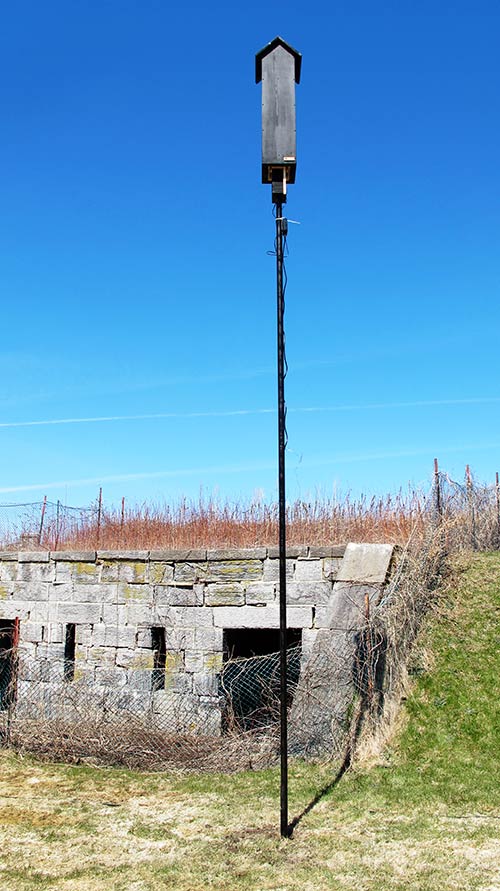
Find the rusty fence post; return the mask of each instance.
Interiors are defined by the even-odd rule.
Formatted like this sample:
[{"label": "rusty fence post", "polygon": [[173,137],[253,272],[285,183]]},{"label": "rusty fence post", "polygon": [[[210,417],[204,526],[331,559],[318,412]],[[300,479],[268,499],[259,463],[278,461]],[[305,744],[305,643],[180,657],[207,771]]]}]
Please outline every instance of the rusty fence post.
[{"label": "rusty fence post", "polygon": [[41,545],[43,530],[45,514],[47,505],[47,497],[45,494],[43,501],[41,512],[41,516],[40,521],[38,537],[38,545]]},{"label": "rusty fence post", "polygon": [[443,517],[443,509],[441,488],[438,461],[437,457],[434,460],[434,495],[435,511],[436,525],[440,525]]},{"label": "rusty fence post", "polygon": [[98,501],[97,522],[96,543],[96,547],[99,547],[100,542],[100,538],[102,517],[102,487],[100,487],[99,492]]},{"label": "rusty fence post", "polygon": [[496,521],[497,530],[496,540],[497,538],[496,545],[497,549],[500,549],[500,492],[499,473],[497,470],[496,475],[495,483],[496,503]]},{"label": "rusty fence post", "polygon": [[474,500],[474,487],[469,464],[466,464],[466,489],[470,520],[471,546],[473,550],[477,550],[476,524],[476,520]]}]

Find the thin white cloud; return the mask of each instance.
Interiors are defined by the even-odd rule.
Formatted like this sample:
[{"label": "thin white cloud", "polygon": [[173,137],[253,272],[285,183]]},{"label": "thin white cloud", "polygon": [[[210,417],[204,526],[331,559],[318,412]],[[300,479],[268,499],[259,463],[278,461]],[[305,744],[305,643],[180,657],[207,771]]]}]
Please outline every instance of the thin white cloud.
[{"label": "thin white cloud", "polygon": [[[53,481],[0,488],[2,494],[36,491],[45,491],[70,487],[98,486],[106,483],[127,482],[152,479],[171,479],[196,476],[203,477],[212,474],[222,475],[276,470],[276,461],[261,461],[241,464],[213,466],[129,473],[77,479]],[[462,452],[466,455],[472,451],[496,449],[500,449],[500,440],[469,443],[457,445],[437,446],[367,452],[338,453],[328,456],[311,456],[301,461],[301,468],[311,468],[333,466],[358,462],[385,460],[398,458],[409,457],[442,455]]]},{"label": "thin white cloud", "polygon": [[[268,415],[274,415],[277,409],[271,408],[256,408],[254,409],[218,410],[185,412],[168,412],[122,415],[112,415],[29,420],[21,421],[0,422],[0,428],[15,428],[83,424],[138,421],[148,420],[214,418]],[[500,397],[475,397],[455,399],[421,400],[369,403],[340,404],[331,406],[319,406],[289,407],[287,412],[297,414],[306,413],[328,413],[395,409],[474,405],[500,403]]]}]

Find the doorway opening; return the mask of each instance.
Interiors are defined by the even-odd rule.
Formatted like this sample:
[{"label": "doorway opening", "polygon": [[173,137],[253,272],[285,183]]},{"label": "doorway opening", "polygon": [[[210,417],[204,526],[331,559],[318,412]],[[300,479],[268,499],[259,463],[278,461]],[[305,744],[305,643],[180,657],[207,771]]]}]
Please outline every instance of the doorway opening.
[{"label": "doorway opening", "polygon": [[[256,628],[252,629],[226,629],[223,636],[224,662],[220,680],[220,691],[223,704],[223,726],[226,732],[234,728],[248,730],[268,726],[279,721],[280,697],[280,652],[279,629]],[[291,707],[300,672],[302,629],[290,628],[287,632],[287,661],[288,707]]]},{"label": "doorway opening", "polygon": [[17,683],[18,658],[17,649],[19,638],[19,618],[11,620],[0,619],[0,711],[8,710],[15,702]]}]

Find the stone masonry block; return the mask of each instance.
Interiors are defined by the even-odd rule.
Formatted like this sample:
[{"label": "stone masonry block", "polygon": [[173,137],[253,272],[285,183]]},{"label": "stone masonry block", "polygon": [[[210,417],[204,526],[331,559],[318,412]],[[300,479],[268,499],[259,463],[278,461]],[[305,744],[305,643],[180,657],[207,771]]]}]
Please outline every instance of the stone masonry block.
[{"label": "stone masonry block", "polygon": [[18,551],[2,551],[0,554],[0,560],[3,562],[18,562]]},{"label": "stone masonry block", "polygon": [[134,584],[144,584],[147,580],[146,574],[147,572],[147,567],[146,563],[139,561],[130,562],[124,561],[119,564],[119,577],[120,581],[128,582]]},{"label": "stone masonry block", "polygon": [[102,667],[111,668],[115,666],[116,654],[115,648],[111,647],[102,647],[90,646],[87,651],[87,664],[97,664]]},{"label": "stone masonry block", "polygon": [[50,555],[49,551],[20,551],[18,555],[18,563],[48,563],[49,561]]},{"label": "stone masonry block", "polygon": [[201,627],[195,627],[194,632],[194,638],[193,651],[222,651],[223,641],[223,631],[222,627],[205,628]]},{"label": "stone masonry block", "polygon": [[152,670],[143,670],[134,668],[127,672],[127,688],[143,692],[145,694],[150,694],[152,689]]},{"label": "stone masonry block", "polygon": [[[111,625],[115,624],[120,625],[125,625],[128,621],[128,613],[134,604],[108,604],[104,603],[102,607],[101,618],[102,622],[106,625]],[[147,617],[149,615],[149,610],[144,610]],[[146,619],[140,621],[147,621],[147,618]]]},{"label": "stone masonry block", "polygon": [[291,581],[287,585],[287,603],[296,605],[307,604],[320,604],[328,602],[332,594],[333,587],[331,583],[326,581],[306,582]]},{"label": "stone masonry block", "polygon": [[323,581],[323,572],[322,561],[319,559],[298,559],[295,565],[294,580],[298,582],[319,582]]},{"label": "stone masonry block", "polygon": [[302,629],[301,650],[302,664],[308,661],[311,656],[317,638],[318,632],[316,629]]},{"label": "stone masonry block", "polygon": [[73,586],[72,580],[67,582],[62,582],[50,585],[48,589],[48,597],[51,602],[68,601],[78,600],[78,597],[74,597]]},{"label": "stone masonry block", "polygon": [[119,563],[112,560],[104,560],[99,562],[97,568],[100,573],[100,579],[104,582],[119,582]]},{"label": "stone masonry block", "polygon": [[110,667],[95,665],[95,682],[105,687],[108,687],[112,689],[123,687],[127,684],[128,679],[127,672],[124,668],[120,668],[116,666]]},{"label": "stone masonry block", "polygon": [[263,575],[263,561],[259,560],[247,559],[249,560],[234,560],[214,562],[208,564],[207,580],[225,582],[233,581],[256,580],[262,579]]},{"label": "stone masonry block", "polygon": [[213,673],[196,673],[194,676],[194,683],[193,688],[195,693],[199,695],[210,696],[217,696],[219,688],[219,680],[217,674]]},{"label": "stone masonry block", "polygon": [[75,599],[82,603],[94,603],[98,604],[107,603],[114,603],[117,599],[117,585],[110,583],[103,583],[99,584],[79,584],[74,595]]},{"label": "stone masonry block", "polygon": [[189,651],[185,653],[185,670],[190,673],[199,672],[203,672],[205,655],[202,651],[197,651],[193,652]]},{"label": "stone masonry block", "polygon": [[78,561],[67,565],[70,569],[72,578],[78,586],[81,583],[97,583],[100,579],[101,567],[94,562],[88,561]]},{"label": "stone masonry block", "polygon": [[60,603],[58,606],[58,615],[59,621],[66,623],[73,622],[77,624],[93,624],[99,622],[102,612],[102,608],[100,604],[96,603]]},{"label": "stone masonry block", "polygon": [[148,584],[134,584],[122,581],[117,584],[117,602],[122,603],[134,602],[152,604],[154,600],[154,587]]},{"label": "stone masonry block", "polygon": [[325,580],[331,581],[335,581],[341,564],[342,558],[338,557],[329,557],[327,558],[323,558],[322,562],[323,568],[323,576]]},{"label": "stone masonry block", "polygon": [[182,562],[174,565],[174,581],[180,583],[195,583],[203,580],[206,578],[208,569],[208,564],[200,562]]},{"label": "stone masonry block", "polygon": [[73,564],[69,562],[55,562],[55,579],[54,581],[55,585],[66,584],[71,584],[73,580],[72,576],[72,572]]},{"label": "stone masonry block", "polygon": [[258,547],[256,548],[235,548],[211,549],[207,551],[207,559],[209,563],[220,561],[229,561],[234,560],[238,561],[257,560],[264,560],[267,555],[267,549],[264,547]]},{"label": "stone masonry block", "polygon": [[205,594],[205,603],[209,606],[240,606],[245,604],[245,593],[242,583],[233,582],[231,583],[219,583],[207,584]]},{"label": "stone masonry block", "polygon": [[150,561],[181,562],[206,562],[207,557],[207,553],[206,549],[156,549],[150,551]]},{"label": "stone masonry block", "polygon": [[[290,545],[286,547],[286,555],[287,559],[294,559],[300,557],[308,557],[308,548],[304,545]],[[275,560],[279,559],[279,547],[269,547],[267,550],[269,559]]]},{"label": "stone masonry block", "polygon": [[209,627],[213,626],[213,609],[209,607],[171,607],[158,605],[154,612],[155,621],[152,624],[163,624],[167,628],[182,628]]},{"label": "stone masonry block", "polygon": [[191,692],[193,687],[193,679],[192,675],[185,673],[181,674],[177,674],[165,675],[165,689],[173,692],[182,694]]},{"label": "stone masonry block", "polygon": [[[279,559],[267,559],[263,565],[263,581],[268,582],[279,582]],[[295,562],[292,560],[286,559],[286,578],[292,580],[294,576]]]},{"label": "stone masonry block", "polygon": [[352,582],[360,584],[384,584],[388,573],[395,546],[388,544],[367,544],[349,543],[346,548],[345,554],[337,575],[337,582]]},{"label": "stone masonry block", "polygon": [[41,669],[40,662],[35,659],[25,658],[20,658],[19,665],[18,678],[22,681],[39,682],[41,679]]},{"label": "stone masonry block", "polygon": [[13,583],[13,595],[14,599],[23,601],[48,601],[49,597],[49,588],[50,586],[48,582],[38,581],[29,582],[27,581]]},{"label": "stone masonry block", "polygon": [[[121,647],[133,649],[136,645],[136,632],[134,627],[113,625],[107,626],[102,623],[93,627],[92,642],[93,646],[101,646],[114,648]],[[151,639],[148,645],[151,646]]]},{"label": "stone masonry block", "polygon": [[29,660],[36,661],[36,644],[32,642],[24,641],[21,638],[19,646],[19,651],[21,660]]},{"label": "stone masonry block", "polygon": [[346,544],[342,545],[320,546],[310,546],[309,551],[309,556],[312,557],[326,558],[330,557],[343,558],[346,548]]},{"label": "stone masonry block", "polygon": [[152,638],[151,627],[142,629],[138,629],[135,633],[135,645],[142,648],[152,648]]},{"label": "stone masonry block", "polygon": [[263,605],[274,602],[276,599],[276,584],[268,582],[256,582],[245,585],[245,596],[246,604],[251,605]]},{"label": "stone masonry block", "polygon": [[[216,627],[223,628],[279,628],[279,603],[266,606],[221,607],[214,611],[214,623]],[[303,627],[308,628],[312,626],[312,607],[289,607],[287,611],[288,626],[299,628]]]},{"label": "stone masonry block", "polygon": [[75,629],[75,636],[76,644],[86,648],[92,645],[92,643],[95,643],[93,639],[93,624],[78,624]]},{"label": "stone masonry block", "polygon": [[[148,603],[129,602],[124,605],[126,619],[125,624],[133,626],[155,624],[152,604]],[[116,624],[121,624],[123,623],[117,620]],[[111,620],[108,624],[114,624]]]},{"label": "stone masonry block", "polygon": [[51,551],[50,554],[51,560],[58,562],[86,562],[93,563],[96,559],[96,550],[92,551]]},{"label": "stone masonry block", "polygon": [[23,602],[15,600],[6,600],[0,599],[0,618],[11,620],[16,618],[20,618],[21,624],[28,619],[38,622],[42,622],[47,621],[47,617],[48,613],[47,604],[41,604],[44,607],[43,616],[40,608],[34,616],[33,605],[28,602]]},{"label": "stone masonry block", "polygon": [[64,626],[60,623],[55,622],[51,622],[47,627],[48,635],[48,641],[52,643],[62,643],[64,638]]},{"label": "stone masonry block", "polygon": [[17,582],[5,580],[4,582],[0,583],[0,602],[9,600],[9,598],[13,596],[16,589]]},{"label": "stone masonry block", "polygon": [[18,580],[28,582],[53,582],[55,579],[55,564],[51,563],[28,563],[20,562],[18,565]]},{"label": "stone masonry block", "polygon": [[189,587],[187,586],[167,586],[162,585],[154,587],[156,606],[177,606],[194,607],[203,605],[203,590],[198,586]]},{"label": "stone masonry block", "polygon": [[147,550],[103,550],[97,550],[97,559],[100,561],[115,561],[119,562],[124,561],[131,562],[146,562],[149,558],[151,553]]},{"label": "stone masonry block", "polygon": [[18,566],[17,562],[11,561],[3,561],[3,555],[0,554],[0,582],[11,582],[17,580],[17,574]]},{"label": "stone masonry block", "polygon": [[165,634],[166,646],[168,649],[179,650],[186,650],[194,648],[195,634],[195,628],[165,628]]},{"label": "stone masonry block", "polygon": [[42,623],[37,623],[28,621],[23,623],[20,627],[20,640],[34,643],[43,642],[45,627]]},{"label": "stone masonry block", "polygon": [[149,565],[149,583],[153,585],[167,585],[174,581],[174,567],[172,563],[158,562],[151,562]]},{"label": "stone masonry block", "polygon": [[5,618],[8,618],[7,609],[9,606],[14,607],[15,612],[10,617],[12,618],[19,617],[22,622],[28,618],[32,621],[47,624],[51,619],[50,603],[43,601],[33,601],[22,604],[22,609],[19,601],[11,601],[10,604],[2,604],[2,613]]},{"label": "stone masonry block", "polygon": [[50,644],[45,642],[37,643],[36,652],[36,659],[45,659],[51,662],[62,661],[64,660],[64,646],[61,644]]}]

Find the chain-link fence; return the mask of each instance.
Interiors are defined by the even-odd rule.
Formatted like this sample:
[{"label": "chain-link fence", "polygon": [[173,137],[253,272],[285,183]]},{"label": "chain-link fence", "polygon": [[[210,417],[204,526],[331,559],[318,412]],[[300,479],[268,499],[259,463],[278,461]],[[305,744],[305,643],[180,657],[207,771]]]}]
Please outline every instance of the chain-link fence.
[{"label": "chain-link fence", "polygon": [[[110,668],[104,686],[77,676],[69,662],[40,662],[27,658],[21,647],[3,651],[0,661],[0,733],[3,744],[38,754],[67,760],[88,759],[98,762],[154,769],[177,767],[200,770],[226,771],[267,766],[277,760],[279,745],[279,653],[227,661],[221,669],[205,679],[204,695],[191,695],[174,683],[159,684],[158,670],[130,670],[127,686],[119,685]],[[289,648],[287,661],[290,705],[297,689],[301,658],[301,647]]]},{"label": "chain-link fence", "polygon": [[83,536],[87,536],[90,528],[94,547],[99,546],[99,529],[102,519],[102,504],[97,503],[88,507],[76,507],[64,505],[60,501],[52,502],[46,500],[29,503],[10,503],[0,504],[0,550],[34,550],[41,548],[56,550],[69,541],[77,540]]},{"label": "chain-link fence", "polygon": [[435,524],[442,527],[443,534],[447,549],[451,551],[496,549],[500,548],[500,488],[498,476],[494,485],[479,484],[475,479],[467,465],[464,482],[455,481],[446,473],[439,471],[436,463],[432,503]]}]

